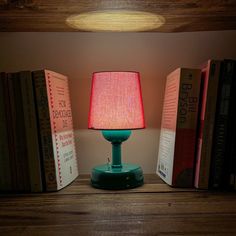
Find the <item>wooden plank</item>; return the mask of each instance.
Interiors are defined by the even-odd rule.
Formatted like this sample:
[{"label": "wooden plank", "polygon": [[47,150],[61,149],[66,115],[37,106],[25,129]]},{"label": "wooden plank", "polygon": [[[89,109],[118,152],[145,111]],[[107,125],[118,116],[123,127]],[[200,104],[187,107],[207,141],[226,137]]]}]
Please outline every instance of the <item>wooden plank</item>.
[{"label": "wooden plank", "polygon": [[231,193],[225,194],[221,193],[213,194],[206,192],[197,192],[193,193],[162,193],[110,194],[102,194],[98,195],[94,194],[80,195],[59,195],[55,196],[46,195],[31,197],[26,197],[3,199],[0,200],[0,231],[2,235],[52,235],[56,234],[61,235],[73,234],[84,235],[115,235],[119,234],[130,235],[138,234],[143,235],[156,235],[157,233],[171,235],[180,235],[185,234],[189,235],[200,234],[206,235],[216,233],[223,236],[227,233],[232,235],[236,233],[236,201],[235,194]]},{"label": "wooden plank", "polygon": [[110,191],[94,189],[89,184],[89,175],[81,176],[69,186],[61,191],[53,193],[20,195],[2,195],[0,199],[0,229],[1,235],[93,235],[182,235],[232,235],[236,234],[236,197],[235,193],[230,193],[202,191],[195,191],[192,189],[178,189],[170,188],[165,184],[155,175],[145,175],[146,184],[142,187],[131,190],[117,191]]},{"label": "wooden plank", "polygon": [[152,30],[156,32],[179,32],[217,30],[232,30],[236,29],[236,0],[231,0],[225,1],[221,0],[212,2],[203,0],[196,1],[190,0],[179,1],[169,0],[162,0],[158,1],[152,0],[137,0],[131,1],[123,0],[119,1],[99,0],[84,0],[80,1],[66,0],[51,0],[45,1],[35,0],[21,1],[23,0],[7,1],[6,5],[3,0],[0,6],[0,31],[79,31],[69,27],[65,22],[68,17],[72,15],[97,10],[101,11],[115,9],[115,10],[119,9],[145,11],[162,15],[166,19],[166,23],[162,27]]}]

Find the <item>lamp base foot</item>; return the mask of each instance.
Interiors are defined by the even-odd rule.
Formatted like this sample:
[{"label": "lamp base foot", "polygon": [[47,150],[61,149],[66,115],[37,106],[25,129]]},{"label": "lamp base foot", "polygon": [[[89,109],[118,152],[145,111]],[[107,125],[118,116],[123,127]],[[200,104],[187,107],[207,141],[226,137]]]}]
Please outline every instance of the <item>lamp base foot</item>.
[{"label": "lamp base foot", "polygon": [[143,185],[144,181],[143,174],[141,167],[137,165],[133,164],[128,164],[124,163],[126,164],[122,164],[122,168],[112,168],[111,165],[106,164],[104,165],[97,166],[92,169],[91,178],[91,183],[93,187],[103,189],[112,189],[110,190],[119,189],[128,189],[137,187]]}]

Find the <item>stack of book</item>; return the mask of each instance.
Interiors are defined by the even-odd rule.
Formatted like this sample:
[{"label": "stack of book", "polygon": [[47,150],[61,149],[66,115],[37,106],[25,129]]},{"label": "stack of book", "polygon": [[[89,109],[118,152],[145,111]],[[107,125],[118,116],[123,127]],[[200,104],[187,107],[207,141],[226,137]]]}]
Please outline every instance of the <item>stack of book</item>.
[{"label": "stack of book", "polygon": [[32,72],[26,71],[14,73],[0,73],[0,177],[0,191],[17,192],[33,192],[56,191],[64,187],[73,181],[78,175],[77,161],[75,148],[72,116],[69,91],[68,80],[66,76],[47,70],[42,70]]},{"label": "stack of book", "polygon": [[236,189],[236,149],[235,145],[236,135],[236,111],[235,107],[236,97],[236,79],[236,61],[232,60],[225,60],[221,61],[213,60],[208,60],[200,69],[180,68],[170,74],[167,78],[164,101],[159,148],[157,168],[157,173],[165,182],[174,187],[195,187],[201,189]]}]

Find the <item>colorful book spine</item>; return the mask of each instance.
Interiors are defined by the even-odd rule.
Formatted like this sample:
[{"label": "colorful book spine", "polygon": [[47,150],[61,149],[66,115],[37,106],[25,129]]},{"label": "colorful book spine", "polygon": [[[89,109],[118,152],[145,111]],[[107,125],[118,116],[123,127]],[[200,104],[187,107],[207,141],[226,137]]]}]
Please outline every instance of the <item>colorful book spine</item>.
[{"label": "colorful book spine", "polygon": [[193,182],[194,158],[196,138],[196,133],[197,119],[200,85],[200,81],[201,71],[197,69],[180,68],[171,73],[167,78],[164,101],[159,148],[157,168],[157,174],[168,184],[175,187],[193,187]]},{"label": "colorful book spine", "polygon": [[233,94],[233,90],[234,72],[236,65],[233,60],[224,60],[223,63],[221,76],[220,81],[220,85],[218,93],[218,98],[217,109],[216,113],[214,134],[212,154],[211,175],[211,180],[210,180],[212,188],[225,188],[227,184],[225,180],[228,170],[228,164],[230,161],[230,154],[228,151],[228,146],[232,139],[230,123],[231,114],[230,113],[230,109],[231,105],[234,101],[232,100]]},{"label": "colorful book spine", "polygon": [[199,117],[198,136],[197,140],[196,163],[195,177],[194,186],[201,189],[208,189],[209,180],[210,176],[210,168],[212,152],[212,145],[213,135],[215,120],[215,116],[217,99],[217,95],[220,73],[220,68],[221,62],[214,60],[208,60],[202,68],[202,76],[201,78],[202,82],[201,96],[200,100],[201,100],[199,112],[200,116]]},{"label": "colorful book spine", "polygon": [[47,70],[41,71],[33,72],[34,83],[36,94],[36,99],[41,141],[46,187],[46,191],[55,191],[64,187],[73,181],[78,175],[77,161],[75,149],[72,114],[70,100],[68,82],[68,78],[60,74]]},{"label": "colorful book spine", "polygon": [[18,99],[22,99],[23,112],[23,116],[25,131],[26,141],[27,153],[27,157],[29,170],[30,186],[31,192],[41,192],[43,191],[41,171],[40,154],[39,148],[38,131],[36,114],[35,101],[34,91],[32,77],[30,71],[23,71],[19,73],[19,78],[22,97]]}]

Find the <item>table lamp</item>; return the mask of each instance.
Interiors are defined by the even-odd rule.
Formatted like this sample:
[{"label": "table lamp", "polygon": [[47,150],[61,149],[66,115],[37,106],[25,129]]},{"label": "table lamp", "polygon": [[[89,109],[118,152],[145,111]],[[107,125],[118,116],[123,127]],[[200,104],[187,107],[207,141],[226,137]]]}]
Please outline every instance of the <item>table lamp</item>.
[{"label": "table lamp", "polygon": [[92,81],[88,128],[90,129],[101,130],[105,139],[112,143],[112,162],[97,166],[92,169],[91,178],[91,185],[97,188],[108,189],[124,189],[137,187],[142,185],[144,180],[142,170],[139,165],[133,164],[122,163],[121,158],[121,143],[128,139],[131,134],[131,130],[145,128],[144,115],[140,81],[140,76],[138,72],[95,72],[92,77]]}]

